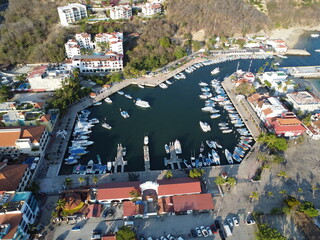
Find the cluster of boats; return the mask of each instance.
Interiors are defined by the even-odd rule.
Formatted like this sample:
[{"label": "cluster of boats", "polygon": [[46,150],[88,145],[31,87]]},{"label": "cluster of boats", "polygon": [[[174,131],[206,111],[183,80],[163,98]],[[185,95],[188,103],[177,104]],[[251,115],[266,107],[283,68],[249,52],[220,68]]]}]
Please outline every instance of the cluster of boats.
[{"label": "cluster of boats", "polygon": [[181,71],[180,73],[177,74],[172,77],[176,79],[176,80],[185,79],[186,79],[185,73],[184,75]]},{"label": "cluster of boats", "polygon": [[75,127],[73,133],[73,140],[70,142],[72,143],[68,151],[70,155],[65,159],[65,164],[68,165],[72,165],[78,163],[78,161],[81,157],[81,156],[86,154],[90,151],[87,151],[87,147],[93,144],[95,142],[91,141],[88,141],[89,137],[88,135],[92,132],[91,129],[95,124],[99,123],[99,120],[95,118],[89,119],[88,118],[90,111],[86,109],[80,112],[82,113],[78,115],[78,119],[76,122]]},{"label": "cluster of boats", "polygon": [[168,144],[165,144],[165,147],[164,147],[167,154],[169,154],[171,150],[174,150],[176,154],[182,154],[182,150],[180,141],[177,138],[174,142],[170,142],[168,146]]},{"label": "cluster of boats", "polygon": [[85,175],[92,174],[105,174],[108,170],[110,173],[112,164],[110,161],[107,165],[101,163],[100,155],[97,155],[98,162],[96,165],[93,160],[89,160],[87,164],[88,165],[83,165],[79,164],[79,165],[73,167],[73,169],[72,173],[75,174]]}]

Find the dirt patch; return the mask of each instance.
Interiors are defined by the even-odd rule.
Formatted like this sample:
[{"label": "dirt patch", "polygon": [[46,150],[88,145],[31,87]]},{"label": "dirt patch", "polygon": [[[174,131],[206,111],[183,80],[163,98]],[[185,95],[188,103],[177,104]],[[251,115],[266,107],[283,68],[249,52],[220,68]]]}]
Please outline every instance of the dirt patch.
[{"label": "dirt patch", "polygon": [[320,235],[320,230],[315,224],[312,219],[305,214],[300,212],[295,212],[293,215],[294,221],[295,223],[306,236],[308,240],[318,240]]},{"label": "dirt patch", "polygon": [[204,41],[205,39],[205,32],[203,29],[196,32],[194,32],[192,33],[193,39],[193,40],[198,41]]}]

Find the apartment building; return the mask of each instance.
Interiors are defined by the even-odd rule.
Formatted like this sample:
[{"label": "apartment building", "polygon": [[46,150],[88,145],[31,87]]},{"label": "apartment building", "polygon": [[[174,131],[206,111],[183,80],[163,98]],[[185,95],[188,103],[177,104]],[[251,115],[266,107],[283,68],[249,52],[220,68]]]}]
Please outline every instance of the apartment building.
[{"label": "apartment building", "polygon": [[65,6],[59,7],[57,8],[60,20],[61,25],[65,26],[69,26],[71,24],[76,22],[77,21],[87,17],[87,11],[86,6],[78,3],[72,3]]},{"label": "apartment building", "polygon": [[120,6],[115,6],[110,9],[110,18],[114,20],[125,19],[130,19],[132,16],[132,7],[128,5],[118,5]]},{"label": "apartment building", "polygon": [[305,91],[302,91],[298,92],[294,92],[286,95],[288,102],[290,102],[293,106],[294,109],[297,110],[304,112],[313,112],[319,110],[320,110],[320,99],[313,94],[309,92]]},{"label": "apartment building", "polygon": [[146,3],[142,8],[142,14],[145,16],[151,16],[156,14],[160,14],[162,11],[162,5],[158,3]]},{"label": "apartment building", "polygon": [[72,57],[77,55],[81,55],[80,46],[77,41],[78,40],[73,39],[69,39],[67,43],[65,43],[65,49],[67,57],[68,58],[72,58]]}]

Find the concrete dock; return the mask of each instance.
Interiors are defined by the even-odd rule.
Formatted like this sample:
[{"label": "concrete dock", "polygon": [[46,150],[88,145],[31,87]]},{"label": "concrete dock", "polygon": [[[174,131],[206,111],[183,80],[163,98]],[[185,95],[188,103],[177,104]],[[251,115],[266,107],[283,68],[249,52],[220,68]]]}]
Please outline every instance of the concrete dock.
[{"label": "concrete dock", "polygon": [[182,159],[178,157],[175,151],[175,148],[173,143],[170,143],[170,159],[164,158],[164,164],[165,166],[170,165],[171,167],[171,169],[175,169],[174,164],[177,164],[177,168],[180,169],[181,169],[181,165]]},{"label": "concrete dock", "polygon": [[150,159],[149,152],[149,148],[146,144],[144,147],[143,145],[144,155],[144,159],[145,171],[150,171]]},{"label": "concrete dock", "polygon": [[114,169],[114,173],[117,173],[118,171],[118,166],[122,167],[121,168],[120,172],[123,173],[124,173],[124,166],[127,165],[127,161],[124,161],[123,155],[124,149],[121,144],[118,144],[117,151],[117,157],[115,157],[115,161],[113,163]]}]

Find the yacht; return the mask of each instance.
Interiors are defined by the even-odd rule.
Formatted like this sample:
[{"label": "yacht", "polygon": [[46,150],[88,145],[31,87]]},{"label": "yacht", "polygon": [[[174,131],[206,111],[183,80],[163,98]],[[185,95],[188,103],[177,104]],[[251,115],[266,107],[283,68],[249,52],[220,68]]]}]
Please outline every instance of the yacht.
[{"label": "yacht", "polygon": [[216,68],[211,71],[212,76],[213,75],[218,74],[220,71],[219,67]]},{"label": "yacht", "polygon": [[93,106],[98,106],[102,104],[102,102],[97,102],[93,103]]},{"label": "yacht", "polygon": [[140,99],[138,98],[135,103],[135,105],[136,105],[143,108],[149,108],[150,106],[148,102]]},{"label": "yacht", "polygon": [[110,124],[104,123],[103,122],[102,127],[107,129],[110,130],[113,128],[109,125]]},{"label": "yacht", "polygon": [[127,111],[122,111],[120,112],[122,117],[125,118],[129,118],[130,116]]},{"label": "yacht", "polygon": [[112,103],[112,101],[108,96],[107,99],[106,97],[104,101],[110,104]]},{"label": "yacht", "polygon": [[143,85],[139,84],[138,83],[138,87],[144,89],[145,87]]},{"label": "yacht", "polygon": [[116,92],[120,95],[124,95],[124,93],[125,92],[121,91]]},{"label": "yacht", "polygon": [[93,172],[93,167],[94,163],[93,160],[90,160],[87,164],[86,173],[88,174],[92,174]]},{"label": "yacht", "polygon": [[206,132],[211,131],[211,127],[210,126],[207,122],[199,121],[200,126],[203,131]]},{"label": "yacht", "polygon": [[220,164],[220,158],[216,151],[213,149],[211,151],[213,159],[216,164]]},{"label": "yacht", "polygon": [[182,152],[180,141],[177,139],[176,138],[174,145],[175,150],[176,154],[181,154]]},{"label": "yacht", "polygon": [[320,52],[320,49],[315,49],[317,50],[313,50],[316,52]]},{"label": "yacht", "polygon": [[165,150],[168,155],[170,152],[170,148],[168,144],[165,144]]},{"label": "yacht", "polygon": [[163,89],[167,89],[168,87],[166,84],[162,83],[161,84],[160,82],[159,87]]},{"label": "yacht", "polygon": [[320,35],[318,34],[314,34],[316,33],[310,35],[312,36],[310,37],[314,38],[318,38]]},{"label": "yacht", "polygon": [[206,144],[207,144],[209,148],[214,148],[214,144],[215,146],[214,141],[210,140],[206,140]]},{"label": "yacht", "polygon": [[144,145],[148,145],[149,141],[149,140],[148,136],[145,136],[144,139]]},{"label": "yacht", "polygon": [[125,94],[124,96],[129,99],[132,99],[132,96],[129,94]]},{"label": "yacht", "polygon": [[233,164],[233,160],[232,155],[227,148],[226,150],[225,148],[225,155],[229,164]]},{"label": "yacht", "polygon": [[221,115],[217,113],[210,115],[210,118],[213,119],[220,117]]}]

